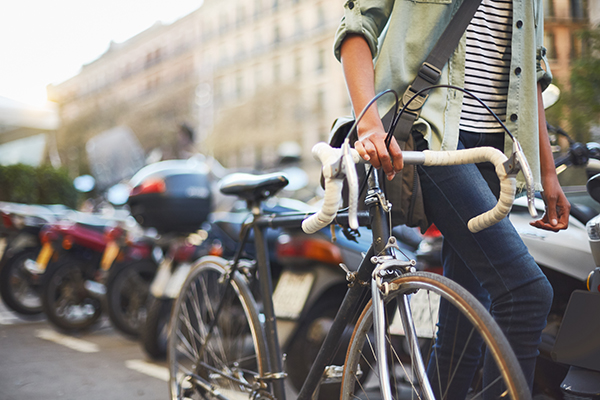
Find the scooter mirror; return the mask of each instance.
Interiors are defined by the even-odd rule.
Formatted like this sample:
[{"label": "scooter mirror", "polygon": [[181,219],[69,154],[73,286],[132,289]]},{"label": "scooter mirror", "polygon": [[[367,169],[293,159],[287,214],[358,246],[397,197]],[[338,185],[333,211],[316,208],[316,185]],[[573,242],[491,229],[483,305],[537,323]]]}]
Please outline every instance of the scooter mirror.
[{"label": "scooter mirror", "polygon": [[586,185],[587,191],[590,195],[592,198],[598,202],[600,202],[600,174],[595,175],[589,179]]},{"label": "scooter mirror", "polygon": [[548,109],[549,108],[557,102],[560,97],[560,89],[556,86],[552,84],[550,84],[542,94],[542,98],[544,107],[544,109]]},{"label": "scooter mirror", "polygon": [[95,186],[95,179],[90,175],[83,175],[76,177],[73,182],[74,186],[79,192],[86,193],[91,191]]}]

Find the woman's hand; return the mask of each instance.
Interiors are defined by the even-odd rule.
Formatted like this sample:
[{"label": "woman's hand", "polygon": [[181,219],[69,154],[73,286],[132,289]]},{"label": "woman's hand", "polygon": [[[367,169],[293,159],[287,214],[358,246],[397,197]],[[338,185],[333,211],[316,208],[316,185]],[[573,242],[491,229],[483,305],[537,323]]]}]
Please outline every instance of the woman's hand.
[{"label": "woman's hand", "polygon": [[386,133],[381,126],[367,130],[366,132],[359,129],[359,140],[355,142],[355,148],[361,157],[370,163],[376,168],[383,168],[388,180],[393,179],[396,173],[400,171],[403,167],[402,151],[394,137],[390,142],[389,152],[385,144]]},{"label": "woman's hand", "polygon": [[557,179],[551,179],[553,178],[547,180],[547,182],[542,182],[544,189],[542,194],[546,207],[546,211],[541,219],[531,222],[530,225],[540,229],[548,230],[556,232],[568,228],[570,210],[571,206],[564,193]]}]

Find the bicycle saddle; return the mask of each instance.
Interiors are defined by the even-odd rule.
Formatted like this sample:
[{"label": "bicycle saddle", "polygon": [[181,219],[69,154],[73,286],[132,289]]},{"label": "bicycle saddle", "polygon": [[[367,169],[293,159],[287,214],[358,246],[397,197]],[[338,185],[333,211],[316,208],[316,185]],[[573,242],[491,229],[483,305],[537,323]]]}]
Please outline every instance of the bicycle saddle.
[{"label": "bicycle saddle", "polygon": [[235,195],[246,200],[253,201],[258,201],[266,199],[274,195],[289,183],[288,179],[281,173],[275,173],[256,175],[245,173],[234,173],[223,178],[220,184],[220,190],[223,194],[230,195]]}]

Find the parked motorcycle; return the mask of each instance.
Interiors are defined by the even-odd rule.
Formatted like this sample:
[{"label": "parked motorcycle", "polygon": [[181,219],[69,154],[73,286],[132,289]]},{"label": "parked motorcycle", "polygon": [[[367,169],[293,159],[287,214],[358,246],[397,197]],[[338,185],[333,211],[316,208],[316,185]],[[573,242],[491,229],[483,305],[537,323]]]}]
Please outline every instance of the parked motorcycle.
[{"label": "parked motorcycle", "polygon": [[157,239],[154,235],[143,232],[135,233],[131,231],[120,232],[113,229],[107,233],[110,239],[105,250],[105,254],[108,259],[115,258],[108,271],[108,275],[105,282],[106,290],[106,305],[109,318],[113,326],[121,332],[132,338],[138,338],[147,315],[146,306],[150,285],[155,276],[162,253],[157,246]]},{"label": "parked motorcycle", "polygon": [[28,261],[36,259],[42,246],[39,235],[40,231],[45,224],[52,223],[70,211],[67,207],[59,205],[50,206],[28,205],[13,203],[2,203],[0,210],[5,244],[0,263],[0,294],[7,307],[23,316],[34,316],[42,313],[42,307],[40,295],[41,283],[39,274],[34,273],[26,267]]},{"label": "parked motorcycle", "polygon": [[26,267],[30,272],[41,276],[42,284],[42,308],[49,321],[62,330],[73,331],[89,328],[98,320],[101,314],[103,297],[106,292],[104,283],[109,269],[117,254],[105,250],[113,248],[109,244],[113,239],[106,233],[125,223],[126,218],[109,220],[95,215],[82,213],[73,213],[69,217],[45,226],[39,234],[43,245],[35,261],[27,260]]}]

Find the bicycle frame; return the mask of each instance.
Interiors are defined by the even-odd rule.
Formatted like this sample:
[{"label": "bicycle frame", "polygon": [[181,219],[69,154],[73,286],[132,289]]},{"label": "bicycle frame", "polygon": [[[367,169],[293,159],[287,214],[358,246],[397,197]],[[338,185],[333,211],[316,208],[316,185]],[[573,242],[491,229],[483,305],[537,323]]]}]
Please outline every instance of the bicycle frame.
[{"label": "bicycle frame", "polygon": [[[313,396],[335,352],[340,337],[354,314],[361,299],[369,289],[375,267],[371,260],[373,256],[385,254],[390,231],[385,208],[381,203],[386,201],[380,189],[376,174],[370,174],[368,193],[365,202],[369,211],[358,214],[360,225],[370,225],[373,233],[373,242],[357,270],[330,329],[308,374],[298,396],[298,400],[308,400]],[[250,229],[254,229],[254,240],[257,254],[256,258],[259,276],[263,277],[259,282],[259,288],[263,303],[263,313],[265,317],[265,333],[268,346],[268,358],[269,372],[261,378],[264,382],[271,382],[275,398],[285,400],[283,358],[278,339],[275,313],[272,298],[273,286],[265,232],[267,228],[286,227],[299,227],[306,214],[261,215],[259,204],[248,204],[254,215],[254,220],[244,227],[239,249],[233,260],[232,272],[236,270],[241,256],[241,250],[248,239]],[[341,223],[347,223],[348,213],[339,213],[336,220]]]}]

